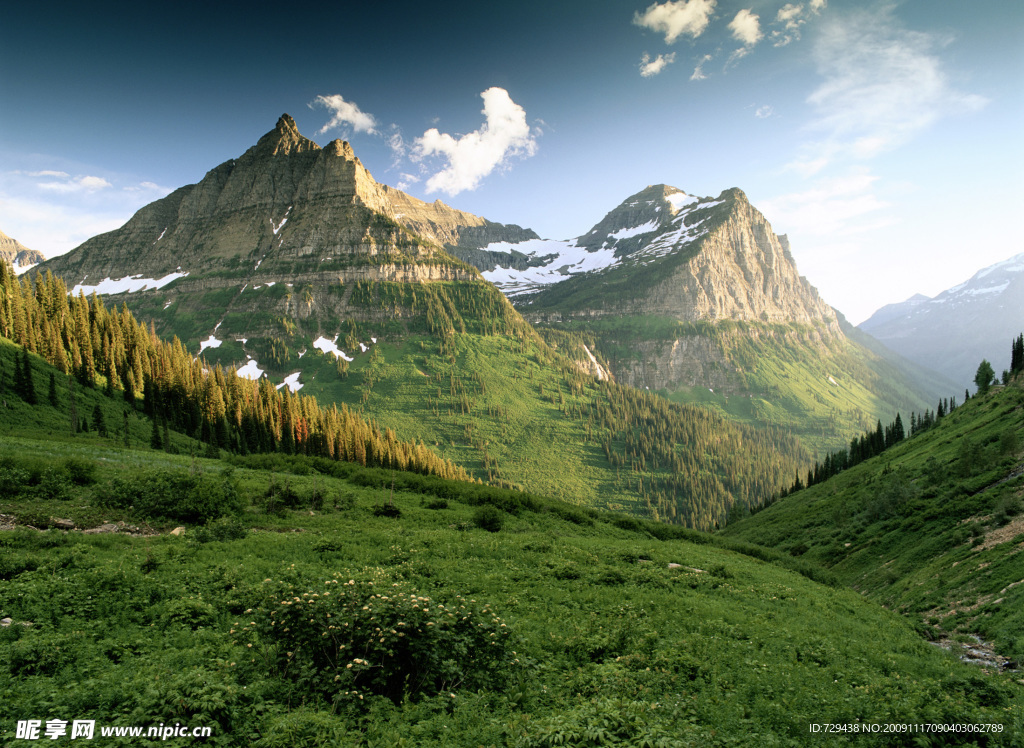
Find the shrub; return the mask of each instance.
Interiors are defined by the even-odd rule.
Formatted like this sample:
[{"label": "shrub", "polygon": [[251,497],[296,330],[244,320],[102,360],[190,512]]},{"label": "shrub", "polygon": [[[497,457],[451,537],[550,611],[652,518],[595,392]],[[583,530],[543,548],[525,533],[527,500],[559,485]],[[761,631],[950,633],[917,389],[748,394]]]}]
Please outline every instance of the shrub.
[{"label": "shrub", "polygon": [[249,533],[248,529],[235,517],[223,517],[196,528],[191,532],[191,536],[196,542],[203,543],[215,541],[230,541],[245,538]]},{"label": "shrub", "polygon": [[504,522],[504,513],[495,507],[490,505],[483,505],[477,509],[474,515],[473,521],[476,526],[489,532],[498,532],[502,529]]},{"label": "shrub", "polygon": [[372,509],[374,516],[380,517],[401,518],[401,511],[399,507],[390,503],[388,504],[375,505]]},{"label": "shrub", "polygon": [[36,493],[39,498],[46,500],[67,500],[71,498],[72,484],[66,471],[62,468],[51,466],[43,472],[39,484],[36,488]]},{"label": "shrub", "polygon": [[90,485],[95,482],[96,467],[96,463],[77,457],[71,457],[63,460],[63,467],[71,482],[79,486]]},{"label": "shrub", "polygon": [[444,499],[436,499],[425,502],[425,508],[433,510],[442,510],[448,508],[448,501]]},{"label": "shrub", "polygon": [[0,466],[0,495],[13,498],[18,496],[28,487],[30,478],[29,473],[22,469],[12,466]]},{"label": "shrub", "polygon": [[322,592],[299,592],[293,585],[283,582],[266,603],[251,612],[230,631],[239,646],[271,644],[265,649],[272,669],[297,689],[299,698],[335,701],[371,694],[387,697],[395,703],[459,689],[500,688],[516,661],[510,649],[511,635],[507,626],[489,607],[458,596],[446,603],[421,595],[404,581],[396,581],[378,569],[370,579],[327,579]]},{"label": "shrub", "polygon": [[240,500],[229,474],[199,474],[153,471],[126,478],[117,477],[96,491],[96,502],[99,506],[123,509],[133,509],[136,514],[146,519],[166,519],[194,524],[205,523],[240,509]]}]

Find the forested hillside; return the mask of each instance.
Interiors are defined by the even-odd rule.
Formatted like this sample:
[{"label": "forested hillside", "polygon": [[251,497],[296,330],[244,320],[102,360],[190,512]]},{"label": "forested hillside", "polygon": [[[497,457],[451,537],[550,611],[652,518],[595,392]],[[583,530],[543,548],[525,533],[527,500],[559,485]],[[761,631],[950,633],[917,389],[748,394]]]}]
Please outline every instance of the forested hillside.
[{"label": "forested hillside", "polygon": [[[224,449],[240,453],[274,451],[322,456],[464,479],[476,479],[553,495],[575,503],[623,509],[708,530],[722,523],[734,506],[757,507],[807,465],[809,459],[793,438],[779,432],[731,424],[712,414],[591,377],[543,342],[495,289],[483,285],[433,284],[419,289],[395,284],[361,283],[353,293],[355,301],[409,328],[403,343],[380,343],[353,361],[306,349],[310,397],[272,386],[266,378],[253,381],[202,358],[194,358],[177,339],[163,343],[125,308],[110,312],[96,298],[68,297],[62,281],[47,274],[19,280],[6,269],[0,283],[4,291],[0,332],[70,376],[68,386],[100,387],[153,418],[155,439],[168,427],[203,441],[209,450]],[[295,352],[270,346],[266,355],[291,360]],[[210,358],[231,355],[217,348]]]}]

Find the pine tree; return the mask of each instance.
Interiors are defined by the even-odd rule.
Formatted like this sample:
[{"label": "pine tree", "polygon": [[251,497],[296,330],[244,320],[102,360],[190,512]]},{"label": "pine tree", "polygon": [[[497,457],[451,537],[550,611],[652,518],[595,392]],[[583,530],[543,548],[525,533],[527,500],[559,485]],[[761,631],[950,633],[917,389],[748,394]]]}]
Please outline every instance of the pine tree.
[{"label": "pine tree", "polygon": [[152,449],[159,450],[163,448],[163,442],[162,440],[157,420],[155,417],[152,421],[152,427],[150,445]]},{"label": "pine tree", "polygon": [[24,368],[21,361],[22,350],[18,349],[15,353],[13,381],[13,389],[15,394],[24,399],[25,395],[24,376]]},{"label": "pine tree", "polygon": [[55,376],[52,371],[49,376],[48,396],[48,400],[51,406],[56,407],[58,406],[57,390],[56,389]]},{"label": "pine tree", "polygon": [[94,408],[93,413],[93,430],[97,432],[101,436],[107,437],[107,433],[103,413],[99,404],[97,403]]},{"label": "pine tree", "polygon": [[37,398],[34,384],[31,364],[29,355],[27,351],[23,351],[24,380],[25,396],[25,400],[28,404],[33,405],[37,404]]},{"label": "pine tree", "polygon": [[69,404],[69,414],[72,436],[79,431],[79,425],[74,388],[75,378],[69,374],[68,377]]},{"label": "pine tree", "polygon": [[1024,370],[1024,332],[1018,338],[1013,341],[1012,349],[1010,373],[1012,375]]}]

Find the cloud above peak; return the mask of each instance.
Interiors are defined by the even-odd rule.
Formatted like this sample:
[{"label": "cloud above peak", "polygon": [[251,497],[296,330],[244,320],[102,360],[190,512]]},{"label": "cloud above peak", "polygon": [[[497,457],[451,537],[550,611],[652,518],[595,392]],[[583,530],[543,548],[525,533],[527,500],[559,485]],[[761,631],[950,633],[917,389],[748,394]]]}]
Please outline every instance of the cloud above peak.
[{"label": "cloud above peak", "polygon": [[440,156],[448,162],[446,167],[428,179],[425,186],[427,193],[442,191],[449,195],[455,195],[463,191],[476,189],[482,179],[498,168],[507,164],[511,158],[532,156],[536,151],[536,135],[527,123],[525,110],[513,101],[505,89],[493,86],[480,94],[484,102],[485,123],[475,131],[456,137],[432,127],[414,141],[411,154],[417,161],[432,156]]},{"label": "cloud above peak", "polygon": [[331,118],[317,133],[323,134],[332,129],[339,128],[351,128],[354,133],[364,132],[368,134],[377,134],[377,123],[373,116],[364,112],[353,102],[346,101],[339,94],[317,96],[310,106],[317,105],[325,107],[333,113]]},{"label": "cloud above peak", "polygon": [[709,24],[711,15],[716,5],[716,0],[675,0],[668,2],[651,4],[643,13],[635,12],[633,22],[634,24],[665,35],[665,43],[672,44],[683,34],[695,39],[703,33]]}]

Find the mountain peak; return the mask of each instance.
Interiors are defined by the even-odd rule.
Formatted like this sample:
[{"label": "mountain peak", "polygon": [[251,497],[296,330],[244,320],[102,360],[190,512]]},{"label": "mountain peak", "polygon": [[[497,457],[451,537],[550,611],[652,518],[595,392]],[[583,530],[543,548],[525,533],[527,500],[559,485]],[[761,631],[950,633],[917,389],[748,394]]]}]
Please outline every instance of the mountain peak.
[{"label": "mountain peak", "polygon": [[320,147],[316,143],[301,135],[294,119],[285,112],[278,120],[274,129],[264,135],[257,143],[255,147],[256,152],[263,154],[278,155],[287,155],[312,151],[319,151]]},{"label": "mountain peak", "polygon": [[288,113],[283,113],[276,124],[276,130],[282,133],[291,133],[297,135],[299,134],[296,122]]}]

